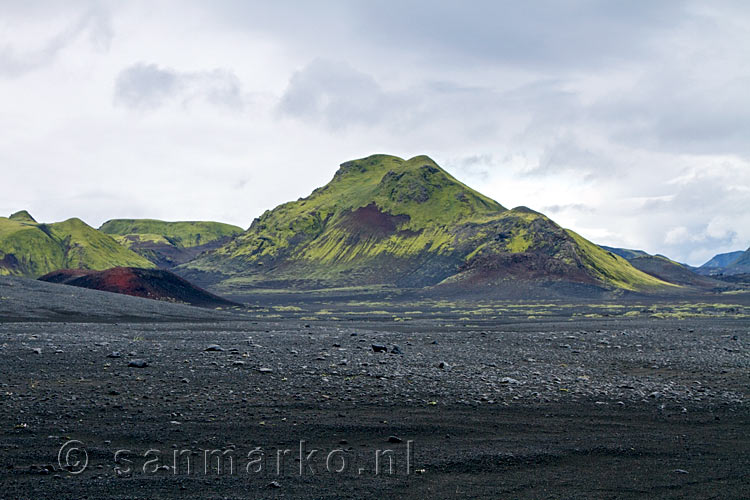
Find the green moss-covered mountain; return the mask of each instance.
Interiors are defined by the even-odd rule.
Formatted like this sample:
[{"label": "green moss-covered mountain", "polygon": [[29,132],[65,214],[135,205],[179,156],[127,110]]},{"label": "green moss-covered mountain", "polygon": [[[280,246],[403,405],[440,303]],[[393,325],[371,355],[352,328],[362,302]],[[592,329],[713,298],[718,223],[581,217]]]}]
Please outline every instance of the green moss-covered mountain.
[{"label": "green moss-covered mountain", "polygon": [[37,277],[58,269],[71,268],[102,270],[117,266],[146,267],[154,267],[152,263],[124,247],[108,235],[103,234],[76,218],[49,224],[37,223],[27,211],[20,211],[8,217],[0,217],[0,275],[11,275],[31,277]]},{"label": "green moss-covered mountain", "polygon": [[248,230],[225,245],[182,266],[179,273],[208,284],[209,280],[225,291],[252,288],[326,288],[359,285],[393,285],[401,287],[510,286],[519,282],[573,282],[608,288],[646,290],[668,287],[666,283],[634,268],[624,259],[604,250],[571,231],[562,228],[543,215],[523,207],[510,210],[458,181],[425,155],[407,160],[383,154],[343,163],[332,180],[305,198],[279,206],[256,219]]},{"label": "green moss-covered mountain", "polygon": [[105,222],[98,230],[110,235],[122,244],[162,268],[170,268],[193,259],[202,252],[215,249],[227,242],[233,237],[243,232],[242,228],[228,224],[206,221],[186,221],[172,222],[150,219],[116,219]]}]

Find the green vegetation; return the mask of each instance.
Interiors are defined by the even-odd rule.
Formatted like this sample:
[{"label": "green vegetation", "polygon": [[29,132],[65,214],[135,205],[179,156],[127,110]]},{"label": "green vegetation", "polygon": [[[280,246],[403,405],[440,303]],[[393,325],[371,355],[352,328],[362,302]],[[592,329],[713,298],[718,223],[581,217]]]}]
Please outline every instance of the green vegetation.
[{"label": "green vegetation", "polygon": [[120,241],[131,243],[135,240],[170,244],[180,248],[188,248],[203,245],[222,238],[229,237],[242,233],[242,228],[224,223],[204,221],[190,221],[170,222],[151,219],[116,219],[105,222],[99,229],[100,232],[121,237]]},{"label": "green vegetation", "polygon": [[666,286],[677,287],[645,273],[634,268],[623,258],[606,251],[570,230],[566,230],[579,247],[579,256],[584,264],[593,272],[594,276],[605,282],[624,289],[633,290],[662,287]]},{"label": "green vegetation", "polygon": [[221,289],[264,288],[330,288],[343,286],[375,284],[403,286],[419,286],[494,279],[491,272],[502,278],[502,269],[508,269],[516,279],[570,279],[630,290],[654,289],[668,284],[634,268],[624,259],[613,255],[572,232],[566,231],[545,216],[523,206],[510,210],[459,182],[425,155],[406,160],[385,154],[343,163],[330,182],[305,198],[283,204],[256,219],[248,230],[220,248],[185,264],[188,269],[224,275]]},{"label": "green vegetation", "polygon": [[154,267],[149,261],[120,245],[112,238],[95,230],[79,219],[73,218],[60,223],[42,224],[35,222],[28,212],[22,211],[12,215],[10,218],[0,217],[0,275],[15,275],[31,277],[37,277],[57,269],[70,268],[101,270],[117,266]]}]

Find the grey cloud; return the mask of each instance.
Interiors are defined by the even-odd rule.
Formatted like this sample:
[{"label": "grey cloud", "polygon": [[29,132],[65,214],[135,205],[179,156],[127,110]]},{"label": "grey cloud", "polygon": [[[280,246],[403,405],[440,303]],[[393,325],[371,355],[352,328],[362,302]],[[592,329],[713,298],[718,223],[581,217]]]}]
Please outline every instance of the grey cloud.
[{"label": "grey cloud", "polygon": [[9,45],[0,48],[0,76],[11,77],[17,77],[46,66],[56,61],[60,53],[83,34],[87,33],[89,41],[95,49],[103,51],[108,50],[114,35],[109,12],[100,6],[95,6],[88,10],[64,29],[47,40],[40,49],[22,50]]},{"label": "grey cloud", "polygon": [[529,67],[546,66],[586,67],[639,57],[650,48],[649,43],[661,30],[679,25],[688,16],[684,2],[660,2],[554,1],[519,2],[515,1],[481,0],[467,3],[420,0],[405,0],[390,8],[381,3],[363,2],[359,4],[359,28],[368,30],[368,38],[376,43],[391,43],[408,48],[430,49],[437,59],[447,55],[457,59],[462,57],[470,61],[492,61]]},{"label": "grey cloud", "polygon": [[534,67],[553,65],[584,68],[642,57],[650,48],[653,40],[662,31],[679,25],[690,16],[683,1],[657,2],[639,1],[631,2],[542,0],[533,2],[520,2],[512,0],[476,0],[469,2],[436,2],[428,0],[372,1],[317,1],[315,9],[300,9],[298,1],[276,1],[271,6],[267,2],[235,0],[220,3],[210,14],[241,28],[266,31],[275,34],[283,33],[287,40],[304,46],[313,45],[341,51],[363,49],[380,51],[384,47],[405,54],[420,54],[420,60],[457,66],[489,62]]},{"label": "grey cloud", "polygon": [[122,70],[116,78],[114,99],[116,103],[133,109],[150,110],[160,107],[171,101],[179,101],[185,106],[198,99],[217,106],[232,110],[241,110],[244,106],[241,82],[235,74],[228,70],[220,69],[196,72],[181,72],[168,68],[160,67],[154,64],[137,63]]},{"label": "grey cloud", "polygon": [[692,82],[688,86],[677,72],[669,76],[662,76],[660,81],[642,82],[628,94],[612,95],[606,101],[598,102],[591,107],[591,119],[605,129],[613,139],[621,143],[665,152],[701,154],[737,154],[750,157],[750,100],[750,76],[742,78],[725,77],[716,82]]},{"label": "grey cloud", "polygon": [[356,124],[373,124],[382,120],[392,111],[392,106],[398,99],[395,95],[386,93],[371,76],[358,71],[345,63],[317,59],[293,75],[287,88],[279,104],[279,110],[282,114],[312,121],[321,121],[331,128],[336,129]]},{"label": "grey cloud", "polygon": [[750,206],[750,173],[742,170],[747,166],[729,166],[725,165],[688,173],[689,177],[665,186],[672,191],[669,196],[659,200],[647,200],[637,211],[654,224],[666,228],[659,236],[659,246],[665,254],[686,260],[695,259],[691,255],[705,255],[715,253],[717,248],[735,250],[744,249],[750,239],[750,215],[745,208]]},{"label": "grey cloud", "polygon": [[319,58],[293,74],[278,106],[280,114],[312,122],[321,123],[334,130],[352,126],[375,127],[387,122],[389,128],[410,133],[432,128],[442,137],[460,131],[460,136],[489,137],[495,135],[509,116],[515,121],[525,117],[526,129],[513,129],[515,137],[547,134],[556,130],[562,122],[575,120],[577,96],[572,92],[562,89],[563,81],[544,79],[505,91],[479,86],[465,86],[446,81],[426,81],[419,85],[387,90],[373,76],[353,67],[347,63]]}]

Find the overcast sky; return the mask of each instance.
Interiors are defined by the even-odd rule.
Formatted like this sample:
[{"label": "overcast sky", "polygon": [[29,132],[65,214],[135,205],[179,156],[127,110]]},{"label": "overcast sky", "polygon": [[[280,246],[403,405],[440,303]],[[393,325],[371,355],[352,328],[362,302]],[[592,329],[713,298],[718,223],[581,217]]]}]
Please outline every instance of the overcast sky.
[{"label": "overcast sky", "polygon": [[609,1],[306,1],[44,2],[0,0],[0,215],[27,208],[41,222],[78,216],[96,227],[109,218],[138,217],[226,221],[246,228],[255,216],[283,202],[305,196],[331,178],[341,162],[375,153],[388,153],[406,158],[426,153],[459,179],[509,207],[524,205],[540,211],[597,243],[641,249],[698,265],[715,254],[750,247],[750,6],[749,2]]}]

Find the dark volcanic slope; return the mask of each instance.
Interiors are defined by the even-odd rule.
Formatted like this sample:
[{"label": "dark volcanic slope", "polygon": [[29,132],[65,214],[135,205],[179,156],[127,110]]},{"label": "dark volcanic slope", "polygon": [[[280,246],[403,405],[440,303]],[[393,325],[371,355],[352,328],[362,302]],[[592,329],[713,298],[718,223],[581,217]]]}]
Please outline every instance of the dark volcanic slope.
[{"label": "dark volcanic slope", "polygon": [[238,313],[230,313],[203,309],[185,305],[151,300],[143,298],[66,286],[24,278],[0,276],[0,322],[33,321],[115,322],[120,321],[219,321],[237,317]]},{"label": "dark volcanic slope", "polygon": [[600,246],[604,249],[628,260],[631,260],[638,257],[650,256],[647,252],[641,250],[612,247],[601,245]]},{"label": "dark volcanic slope", "polygon": [[665,257],[647,255],[630,259],[629,262],[636,268],[646,273],[668,282],[691,287],[708,290],[725,290],[732,287],[724,282],[705,276],[700,275],[685,267]]},{"label": "dark volcanic slope", "polygon": [[181,303],[204,307],[232,306],[237,304],[210,293],[193,285],[186,280],[168,271],[136,268],[117,267],[105,271],[67,270],[54,271],[38,279],[54,283],[60,283],[73,286],[134,296],[163,301]]}]

